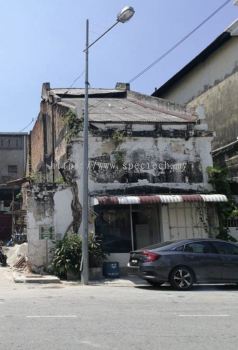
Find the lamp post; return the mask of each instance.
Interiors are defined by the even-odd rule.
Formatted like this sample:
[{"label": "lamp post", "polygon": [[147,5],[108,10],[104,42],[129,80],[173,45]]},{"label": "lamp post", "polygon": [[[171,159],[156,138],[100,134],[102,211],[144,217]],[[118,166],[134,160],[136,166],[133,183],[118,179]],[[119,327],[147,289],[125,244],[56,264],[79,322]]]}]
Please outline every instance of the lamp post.
[{"label": "lamp post", "polygon": [[88,56],[89,58],[89,48],[92,46],[106,34],[119,23],[124,23],[128,21],[133,16],[135,12],[133,8],[129,6],[125,6],[117,16],[116,22],[94,41],[89,45],[89,19],[86,20],[86,44],[84,52],[85,52],[85,94],[84,111],[83,134],[83,183],[82,188],[83,192],[82,207],[82,269],[81,280],[84,285],[88,284],[89,277],[88,268],[89,270],[88,255],[88,93],[89,83],[88,79],[89,63]]}]

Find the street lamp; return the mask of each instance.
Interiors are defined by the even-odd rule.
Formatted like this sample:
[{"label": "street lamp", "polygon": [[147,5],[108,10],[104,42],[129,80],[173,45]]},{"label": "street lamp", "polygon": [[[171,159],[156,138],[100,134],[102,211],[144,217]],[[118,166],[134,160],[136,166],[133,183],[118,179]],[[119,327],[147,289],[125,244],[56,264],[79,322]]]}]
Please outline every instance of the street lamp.
[{"label": "street lamp", "polygon": [[85,52],[85,93],[84,112],[83,135],[83,182],[82,189],[83,193],[82,206],[82,269],[81,280],[83,284],[87,285],[89,280],[88,271],[89,266],[88,259],[88,93],[89,83],[88,79],[89,63],[88,65],[89,48],[93,45],[99,40],[114,27],[119,23],[124,23],[130,20],[130,19],[135,13],[134,8],[126,5],[117,16],[116,22],[94,41],[89,45],[89,19],[86,20],[86,44],[84,52]]}]

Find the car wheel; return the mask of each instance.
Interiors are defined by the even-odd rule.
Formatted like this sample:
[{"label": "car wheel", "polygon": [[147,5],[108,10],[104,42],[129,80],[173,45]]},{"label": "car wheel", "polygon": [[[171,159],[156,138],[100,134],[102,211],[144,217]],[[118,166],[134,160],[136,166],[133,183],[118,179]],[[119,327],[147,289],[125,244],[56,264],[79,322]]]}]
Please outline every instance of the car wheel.
[{"label": "car wheel", "polygon": [[190,289],[193,285],[194,279],[193,274],[190,269],[189,269],[186,267],[176,267],[172,272],[170,276],[170,282],[173,287],[178,290],[186,290]]},{"label": "car wheel", "polygon": [[163,283],[155,281],[150,280],[146,280],[151,286],[156,287],[160,287]]}]

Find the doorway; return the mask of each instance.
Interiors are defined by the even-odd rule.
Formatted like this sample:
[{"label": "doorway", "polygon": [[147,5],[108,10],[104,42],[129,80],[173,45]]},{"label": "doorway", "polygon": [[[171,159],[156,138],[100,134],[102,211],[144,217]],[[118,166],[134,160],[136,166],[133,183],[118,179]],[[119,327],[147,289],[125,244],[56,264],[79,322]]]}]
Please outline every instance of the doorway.
[{"label": "doorway", "polygon": [[139,249],[156,243],[160,242],[161,238],[160,236],[159,221],[159,208],[155,205],[131,205],[132,240],[133,250]]}]

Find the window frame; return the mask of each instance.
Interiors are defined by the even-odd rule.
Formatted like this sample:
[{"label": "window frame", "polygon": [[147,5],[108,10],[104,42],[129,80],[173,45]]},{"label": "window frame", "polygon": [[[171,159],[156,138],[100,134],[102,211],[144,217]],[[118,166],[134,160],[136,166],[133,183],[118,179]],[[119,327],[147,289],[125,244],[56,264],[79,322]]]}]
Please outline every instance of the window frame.
[{"label": "window frame", "polygon": [[[198,254],[206,254],[204,255],[211,254],[217,254],[217,250],[215,248],[211,243],[212,242],[208,241],[202,240],[204,241],[199,241],[189,242],[184,244],[184,248],[183,252],[187,253]],[[210,249],[210,251],[208,252],[197,252],[191,251],[193,252],[186,251],[186,246],[191,245],[193,244],[201,244],[205,245],[206,244]]]},{"label": "window frame", "polygon": [[[217,252],[217,254],[222,255],[227,255],[238,256],[238,246],[237,246],[234,244],[230,242],[213,241],[211,242]],[[215,246],[220,244],[221,244],[222,244],[228,247],[231,246],[229,247],[233,247],[237,249],[237,254],[227,253],[223,252],[225,253],[219,252],[219,251],[217,247]]]}]

